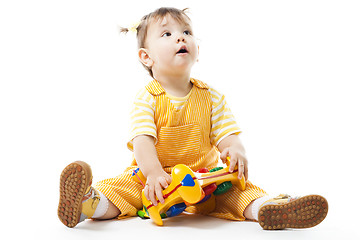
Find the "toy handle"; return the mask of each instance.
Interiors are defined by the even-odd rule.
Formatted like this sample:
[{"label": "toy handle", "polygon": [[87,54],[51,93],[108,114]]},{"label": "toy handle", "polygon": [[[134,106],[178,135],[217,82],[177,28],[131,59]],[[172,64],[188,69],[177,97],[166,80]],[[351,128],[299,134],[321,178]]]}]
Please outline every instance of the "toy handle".
[{"label": "toy handle", "polygon": [[[246,181],[244,176],[244,174],[240,180],[239,180],[238,184],[237,184],[240,190],[243,191],[246,189]],[[230,158],[229,155],[226,159],[226,164],[228,168],[230,164]],[[235,170],[239,167],[236,165],[234,169]]]}]

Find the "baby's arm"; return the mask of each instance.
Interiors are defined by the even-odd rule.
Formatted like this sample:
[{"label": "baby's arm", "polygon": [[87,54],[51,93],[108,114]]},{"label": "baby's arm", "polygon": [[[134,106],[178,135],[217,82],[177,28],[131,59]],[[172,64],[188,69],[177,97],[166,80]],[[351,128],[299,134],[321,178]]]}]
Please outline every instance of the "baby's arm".
[{"label": "baby's arm", "polygon": [[248,161],[245,155],[245,150],[238,136],[234,134],[231,134],[220,141],[220,142],[217,146],[221,154],[220,155],[221,160],[225,163],[226,161],[226,157],[229,156],[230,158],[230,164],[229,171],[232,172],[237,164],[238,164],[239,174],[239,179],[241,179],[243,172],[245,176],[246,181],[248,178]]},{"label": "baby's arm", "polygon": [[144,190],[145,197],[149,200],[156,206],[157,202],[155,196],[156,195],[160,202],[164,204],[164,199],[162,193],[162,189],[167,187],[171,183],[171,179],[170,175],[165,172],[162,167],[159,161],[156,150],[153,137],[148,135],[138,135],[133,140],[133,146],[135,158],[138,165],[140,169],[143,174],[147,179],[146,184]]}]

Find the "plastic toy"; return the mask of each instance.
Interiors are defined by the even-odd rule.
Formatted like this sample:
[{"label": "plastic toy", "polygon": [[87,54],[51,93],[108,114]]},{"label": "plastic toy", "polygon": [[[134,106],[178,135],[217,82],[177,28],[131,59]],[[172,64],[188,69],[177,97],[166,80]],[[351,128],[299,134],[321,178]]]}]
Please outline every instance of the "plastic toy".
[{"label": "plastic toy", "polygon": [[[144,195],[144,189],[142,193],[143,211],[138,211],[138,215],[142,218],[150,218],[158,225],[163,225],[162,218],[171,217],[178,215],[181,213],[189,206],[202,203],[210,199],[212,194],[217,195],[222,194],[229,190],[235,184],[240,190],[244,190],[246,182],[244,176],[239,180],[237,171],[238,173],[237,166],[231,174],[229,171],[229,157],[227,163],[227,168],[218,167],[211,170],[203,169],[193,172],[190,168],[183,164],[176,165],[172,170],[172,182],[167,188],[163,190],[163,197],[166,203],[162,204],[157,200],[158,205],[154,206]],[[133,173],[133,179],[145,186],[146,179],[138,168]]]}]

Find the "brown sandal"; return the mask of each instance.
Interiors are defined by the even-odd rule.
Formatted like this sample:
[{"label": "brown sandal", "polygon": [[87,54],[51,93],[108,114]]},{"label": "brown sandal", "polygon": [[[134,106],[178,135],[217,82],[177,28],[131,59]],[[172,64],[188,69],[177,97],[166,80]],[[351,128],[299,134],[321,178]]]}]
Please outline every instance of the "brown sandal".
[{"label": "brown sandal", "polygon": [[[288,196],[284,196],[272,199],[264,203],[264,204],[260,209],[258,215],[259,223],[262,228],[266,230],[275,230],[289,228],[308,228],[316,226],[324,220],[327,214],[328,210],[328,204],[327,200],[323,197],[318,195],[310,195],[306,196],[293,200]],[[284,202],[287,198],[289,200]]]},{"label": "brown sandal", "polygon": [[60,181],[60,198],[58,208],[58,216],[61,222],[65,225],[70,228],[74,227],[81,221],[82,209],[82,204],[84,195],[90,190],[92,181],[92,172],[90,166],[86,163],[81,161],[77,161],[72,163],[65,167],[61,174]]}]

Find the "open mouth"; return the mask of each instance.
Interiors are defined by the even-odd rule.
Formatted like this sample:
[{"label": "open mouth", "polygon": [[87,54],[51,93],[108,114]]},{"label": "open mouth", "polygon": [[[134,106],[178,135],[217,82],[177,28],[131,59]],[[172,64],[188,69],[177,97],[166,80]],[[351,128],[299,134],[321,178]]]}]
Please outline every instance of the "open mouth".
[{"label": "open mouth", "polygon": [[177,52],[176,54],[181,54],[188,53],[188,51],[186,47],[187,46],[182,46]]}]

